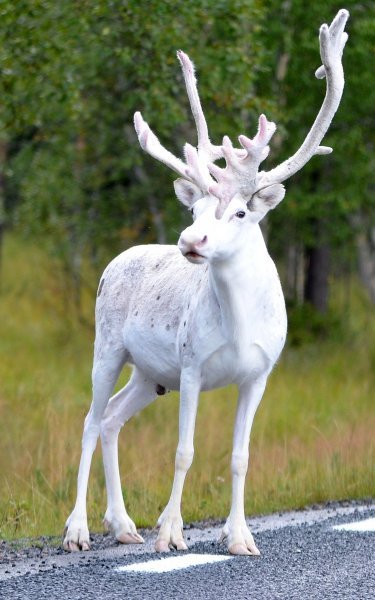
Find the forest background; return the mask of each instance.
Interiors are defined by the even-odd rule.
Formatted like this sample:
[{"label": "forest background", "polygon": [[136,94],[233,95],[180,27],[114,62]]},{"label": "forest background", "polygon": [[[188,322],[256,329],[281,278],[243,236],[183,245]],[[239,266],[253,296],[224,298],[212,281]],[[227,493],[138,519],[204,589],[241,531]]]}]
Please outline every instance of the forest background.
[{"label": "forest background", "polygon": [[[141,152],[132,124],[134,112],[139,109],[167,148],[178,156],[185,141],[195,144],[195,132],[175,50],[182,48],[196,63],[200,95],[214,144],[224,136],[254,135],[260,112],[278,124],[266,170],[290,156],[302,142],[319,109],[324,95],[324,83],[315,79],[314,72],[319,65],[318,30],[322,22],[330,22],[342,5],[329,0],[307,3],[302,0],[103,1],[0,0],[0,534],[9,537],[60,532],[73,504],[83,419],[89,405],[94,302],[97,280],[108,261],[122,250],[139,243],[175,243],[190,217],[173,195],[173,174]],[[288,347],[273,375],[255,423],[246,508],[249,513],[300,506],[329,499],[373,496],[375,340],[375,222],[374,177],[375,87],[374,83],[375,15],[374,2],[347,0],[349,41],[344,54],[346,85],[341,105],[324,143],[335,148],[329,157],[316,157],[287,184],[287,197],[262,227],[271,253],[278,266],[288,304],[289,324]],[[127,426],[121,445],[124,494],[138,525],[152,525],[168,496],[176,444],[177,408],[175,394],[159,400]],[[229,464],[235,392],[229,389],[203,395],[197,432],[197,456],[184,499],[186,519],[224,516],[229,503]],[[98,457],[94,465],[89,503],[94,527],[99,528],[105,503],[103,474]]]}]

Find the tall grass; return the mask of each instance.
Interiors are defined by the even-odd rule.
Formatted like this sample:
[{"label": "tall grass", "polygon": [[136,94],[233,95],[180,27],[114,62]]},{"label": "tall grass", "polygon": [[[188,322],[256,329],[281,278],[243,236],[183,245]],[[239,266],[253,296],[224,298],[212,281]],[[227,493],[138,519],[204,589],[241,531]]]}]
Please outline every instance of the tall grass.
[{"label": "tall grass", "polygon": [[[8,237],[5,250],[0,303],[0,535],[7,538],[60,533],[74,502],[77,469],[79,461],[83,420],[90,402],[93,329],[71,317],[65,280],[57,263],[40,247]],[[375,317],[365,298],[357,291],[345,303],[347,333],[339,339],[287,349],[272,375],[263,400],[256,416],[251,445],[251,462],[247,485],[246,510],[248,514],[293,508],[329,499],[357,498],[374,495],[375,422],[374,399],[375,367]],[[171,484],[177,438],[178,396],[172,394],[162,397],[127,424],[121,435],[120,454],[123,487],[130,514],[140,526],[153,525],[167,500]],[[230,497],[230,459],[236,390],[229,388],[202,394],[197,423],[195,460],[188,477],[183,500],[184,520],[195,520],[211,516],[224,517],[228,512]],[[106,501],[100,452],[96,452],[90,481],[89,506],[90,528],[100,530]],[[86,321],[92,320],[94,293],[85,295],[83,305]],[[122,384],[129,373],[123,372]]]}]

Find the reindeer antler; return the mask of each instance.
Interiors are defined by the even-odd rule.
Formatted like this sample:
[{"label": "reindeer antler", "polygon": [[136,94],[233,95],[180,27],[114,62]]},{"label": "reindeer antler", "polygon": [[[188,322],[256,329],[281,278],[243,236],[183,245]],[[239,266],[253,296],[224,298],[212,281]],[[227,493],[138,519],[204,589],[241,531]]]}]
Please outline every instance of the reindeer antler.
[{"label": "reindeer antler", "polygon": [[140,112],[134,114],[134,123],[140,144],[143,150],[172,169],[183,178],[196,185],[205,196],[209,188],[214,182],[208,170],[208,162],[215,160],[223,156],[220,146],[214,146],[209,139],[207,125],[199,98],[193,63],[185,53],[180,50],[177,55],[180,62],[191,107],[196,126],[198,139],[197,149],[188,143],[184,145],[185,163],[164,148],[143,118]]},{"label": "reindeer antler", "polygon": [[181,65],[184,77],[186,87],[193,116],[196,124],[198,139],[197,152],[199,158],[206,162],[216,160],[223,157],[220,146],[216,146],[211,143],[209,138],[207,125],[201,105],[197,87],[197,82],[195,76],[194,65],[187,55],[182,50],[178,50],[177,55]]},{"label": "reindeer antler", "polygon": [[[231,198],[238,192],[247,202],[259,194],[261,199],[270,196],[272,189],[268,192],[264,189],[275,186],[271,195],[275,195],[276,186],[296,173],[316,154],[326,154],[333,152],[331,148],[319,145],[327,131],[340,102],[344,85],[344,78],[341,58],[348,36],[344,29],[349,16],[348,10],[339,11],[329,28],[325,23],[320,29],[320,52],[323,65],[315,72],[318,78],[326,78],[326,93],[322,106],[312,127],[301,146],[294,155],[269,172],[257,173],[261,162],[267,157],[269,150],[268,144],[276,128],[275,124],[268,121],[263,114],[259,119],[258,132],[254,138],[250,139],[243,135],[239,136],[240,148],[234,148],[228,137],[224,136],[222,146],[215,146],[210,142],[207,125],[199,98],[193,64],[184,52],[178,50],[177,55],[181,65],[188,95],[198,135],[198,143],[196,148],[186,143],[184,147],[185,163],[163,147],[139,112],[135,114],[134,121],[140,144],[144,150],[179,174],[184,180],[194,184],[202,195],[212,194],[220,200],[216,216],[220,217]],[[226,166],[223,170],[213,163],[222,157],[226,159]],[[276,195],[279,202],[284,194],[282,186],[278,186]],[[269,198],[268,209],[274,205]],[[189,198],[187,202],[189,204],[194,200]]]},{"label": "reindeer antler", "polygon": [[243,135],[239,135],[239,141],[243,149],[235,149],[227,136],[223,137],[222,153],[226,161],[226,166],[224,170],[212,163],[208,165],[210,172],[218,182],[209,188],[210,193],[219,198],[224,207],[236,193],[240,193],[245,200],[249,200],[254,191],[259,165],[268,155],[270,149],[268,144],[272,136],[276,129],[276,125],[272,122],[268,121],[264,114],[259,117],[258,131],[255,137],[251,139]]},{"label": "reindeer antler", "polygon": [[318,79],[326,77],[326,94],[321,108],[312,127],[301,146],[294,155],[270,171],[260,174],[259,188],[284,181],[293,175],[299,170],[315,155],[332,153],[332,148],[319,145],[328,129],[341,100],[344,86],[344,76],[341,58],[348,35],[344,30],[349,14],[348,10],[342,9],[338,13],[329,27],[324,23],[320,29],[320,52],[323,65],[317,69],[315,74]]}]

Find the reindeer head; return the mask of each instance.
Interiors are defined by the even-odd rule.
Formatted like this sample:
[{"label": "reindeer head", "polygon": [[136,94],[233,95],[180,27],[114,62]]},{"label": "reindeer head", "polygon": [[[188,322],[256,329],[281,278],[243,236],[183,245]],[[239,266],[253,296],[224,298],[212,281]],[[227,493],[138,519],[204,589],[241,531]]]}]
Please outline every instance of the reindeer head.
[{"label": "reindeer head", "polygon": [[[264,116],[260,115],[257,134],[251,139],[243,135],[239,135],[240,148],[234,148],[228,137],[224,136],[221,146],[213,145],[210,141],[206,122],[198,94],[193,64],[185,53],[178,51],[177,55],[181,65],[189,99],[198,134],[197,148],[185,143],[184,149],[185,162],[176,157],[163,147],[139,112],[135,114],[134,121],[140,144],[145,151],[181,175],[174,183],[176,195],[181,202],[193,210],[196,216],[195,229],[202,223],[202,214],[206,213],[217,228],[221,229],[225,222],[233,223],[233,217],[251,223],[257,223],[284,198],[285,192],[282,182],[297,172],[316,154],[329,154],[333,149],[319,145],[325,134],[339,105],[344,85],[344,79],[341,58],[344,46],[348,37],[344,30],[349,14],[346,10],[340,10],[329,27],[324,24],[320,29],[320,52],[323,65],[315,72],[318,78],[326,77],[327,84],[326,95],[319,113],[310,131],[301,146],[294,155],[269,172],[259,171],[260,164],[268,156],[270,140],[277,127]],[[224,169],[217,166],[214,161],[225,158],[226,165]],[[202,233],[198,243],[207,244],[208,233]],[[194,261],[193,252],[191,256],[186,255]]]}]

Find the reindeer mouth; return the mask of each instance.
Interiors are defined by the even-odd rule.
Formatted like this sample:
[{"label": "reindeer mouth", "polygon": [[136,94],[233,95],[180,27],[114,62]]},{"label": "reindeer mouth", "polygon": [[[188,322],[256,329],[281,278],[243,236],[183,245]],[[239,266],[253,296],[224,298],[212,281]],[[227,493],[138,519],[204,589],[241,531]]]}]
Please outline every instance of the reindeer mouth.
[{"label": "reindeer mouth", "polygon": [[200,264],[206,261],[206,257],[198,253],[193,251],[189,251],[189,252],[184,253],[184,257],[191,262],[196,264]]}]

